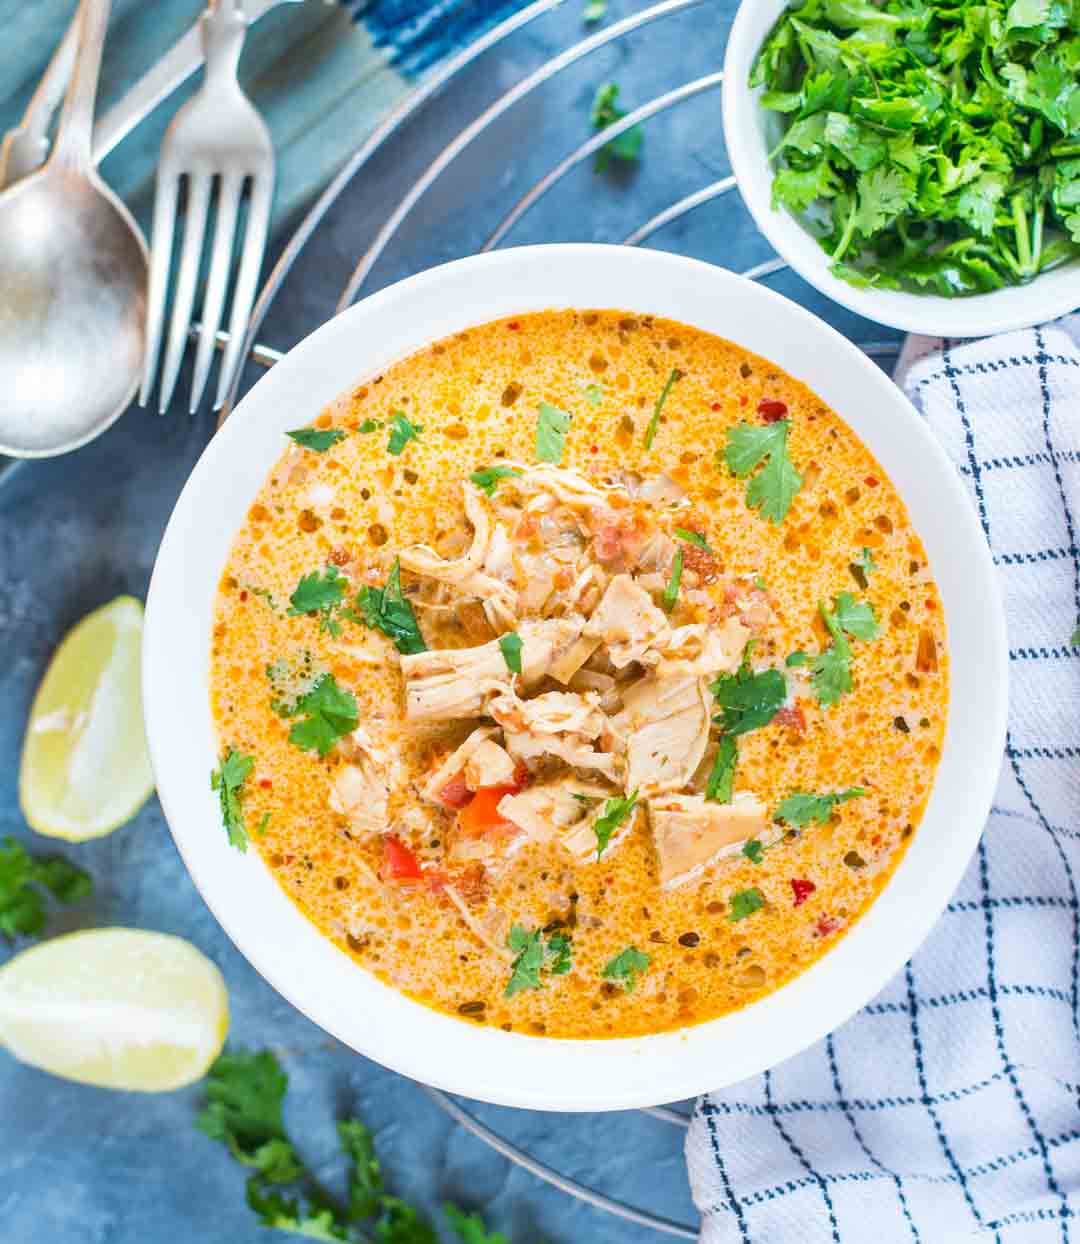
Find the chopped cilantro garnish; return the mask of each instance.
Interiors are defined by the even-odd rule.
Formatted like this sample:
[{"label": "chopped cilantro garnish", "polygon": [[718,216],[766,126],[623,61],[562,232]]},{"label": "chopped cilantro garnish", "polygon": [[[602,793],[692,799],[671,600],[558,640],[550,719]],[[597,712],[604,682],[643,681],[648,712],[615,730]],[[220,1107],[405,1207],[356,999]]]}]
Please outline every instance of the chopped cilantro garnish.
[{"label": "chopped cilantro garnish", "polygon": [[679,548],[674,555],[670,577],[662,596],[661,604],[665,612],[671,613],[676,606],[683,568],[683,551]]},{"label": "chopped cilantro garnish", "polygon": [[753,914],[765,906],[765,900],[763,895],[757,887],[750,888],[736,892],[731,897],[730,908],[727,918],[730,923],[737,922]]},{"label": "chopped cilantro garnish", "polygon": [[605,979],[622,983],[627,994],[634,991],[638,977],[647,971],[651,962],[651,957],[631,944],[607,962],[600,975]]},{"label": "chopped cilantro garnish", "polygon": [[498,644],[508,668],[513,673],[522,674],[522,659],[523,641],[517,632],[509,632],[499,637]]},{"label": "chopped cilantro garnish", "polygon": [[604,396],[604,391],[603,386],[599,383],[589,383],[584,386],[583,391],[586,400],[591,407],[596,408],[602,404]]},{"label": "chopped cilantro garnish", "polygon": [[767,669],[754,674],[749,667],[749,644],[741,666],[736,675],[720,675],[709,688],[723,712],[716,720],[726,734],[738,735],[767,725],[783,705],[787,696],[787,687],[783,673],[775,669]]},{"label": "chopped cilantro garnish", "polygon": [[230,845],[244,853],[247,849],[248,838],[242,816],[243,787],[254,766],[253,758],[229,747],[222,755],[219,768],[213,771],[210,779],[211,789],[218,792],[223,823]]},{"label": "chopped cilantro garnish", "polygon": [[763,860],[766,849],[760,841],[756,839],[750,839],[744,845],[742,849],[742,854],[752,863],[756,865],[760,864]]},{"label": "chopped cilantro garnish", "polygon": [[582,21],[587,25],[595,24],[603,20],[607,12],[608,0],[587,0],[582,15]]},{"label": "chopped cilantro garnish", "polygon": [[832,611],[822,602],[819,606],[821,615],[832,638],[831,644],[814,659],[811,667],[814,691],[823,707],[831,706],[852,689],[850,666],[852,651],[845,632],[855,638],[871,640],[878,636],[880,628],[872,607],[864,602],[858,602],[849,592],[838,593]]},{"label": "chopped cilantro garnish", "polygon": [[329,753],[339,739],[355,730],[358,724],[358,711],[355,698],[350,692],[339,687],[332,673],[322,673],[310,690],[280,715],[303,718],[291,726],[288,736],[289,742],[305,751],[315,750],[323,758]]},{"label": "chopped cilantro garnish", "polygon": [[713,551],[702,533],[678,527],[675,527],[673,533],[676,538],[687,542],[713,556]]},{"label": "chopped cilantro garnish", "polygon": [[44,899],[38,887],[42,887],[64,904],[74,903],[92,893],[92,883],[89,874],[58,855],[35,857],[29,854],[21,844],[9,836],[0,841],[0,934],[12,940],[18,936],[34,936],[44,928],[46,921]]},{"label": "chopped cilantro garnish", "polygon": [[822,825],[826,824],[837,806],[850,800],[863,796],[868,792],[862,787],[854,786],[839,792],[824,794],[816,794],[799,791],[794,792],[779,805],[774,815],[774,819],[797,827],[801,827],[813,822]]},{"label": "chopped cilantro garnish", "polygon": [[706,800],[721,803],[731,803],[733,795],[733,785],[737,761],[737,741],[733,735],[723,734],[719,739],[717,752],[712,769],[707,780],[705,795]]},{"label": "chopped cilantro garnish", "polygon": [[644,447],[646,451],[650,450],[657,432],[663,407],[674,385],[682,378],[683,374],[679,369],[672,369],[655,403],[645,434]]},{"label": "chopped cilantro garnish", "polygon": [[493,496],[500,480],[510,477],[521,475],[521,470],[505,466],[493,466],[478,469],[472,472],[469,477],[471,482],[479,488],[489,497]]},{"label": "chopped cilantro garnish", "polygon": [[507,946],[516,956],[511,967],[511,976],[503,995],[508,998],[525,989],[538,989],[542,987],[541,973],[546,968],[552,975],[561,975],[570,971],[572,950],[570,938],[565,934],[556,932],[549,936],[545,945],[543,930],[539,929],[528,931],[522,925],[514,923],[507,938]]},{"label": "chopped cilantro garnish", "polygon": [[1080,646],[1080,623],[1074,630],[1070,638],[1070,646],[1076,647]]},{"label": "chopped cilantro garnish", "polygon": [[288,616],[319,615],[319,633],[328,633],[335,637],[340,633],[341,627],[335,616],[342,604],[348,581],[333,564],[328,564],[324,573],[316,571],[302,577],[290,598]]},{"label": "chopped cilantro garnish", "polygon": [[865,591],[868,586],[868,580],[877,568],[876,564],[868,547],[864,547],[859,555],[849,566],[849,570],[861,589]]},{"label": "chopped cilantro garnish", "polygon": [[747,504],[775,524],[781,523],[789,512],[791,505],[803,482],[788,453],[787,443],[790,427],[789,419],[782,419],[772,423],[756,425],[742,421],[726,431],[727,443],[723,453],[723,462],[738,479],[745,479],[764,461],[764,468],[749,480],[746,496]]},{"label": "chopped cilantro garnish", "polygon": [[630,817],[636,806],[638,794],[636,790],[626,797],[612,797],[607,800],[593,826],[597,842],[597,860],[601,857],[615,831]]},{"label": "chopped cilantro garnish", "polygon": [[400,561],[396,558],[385,586],[381,589],[365,585],[356,596],[357,618],[370,628],[378,630],[393,640],[398,651],[403,654],[412,654],[425,651],[427,646],[421,634],[412,605],[403,595],[400,582]]},{"label": "chopped cilantro garnish", "polygon": [[[613,160],[632,163],[639,159],[644,136],[640,126],[634,125],[600,149],[596,154],[595,167],[597,172],[603,172]],[[627,114],[615,105],[620,89],[616,83],[609,82],[597,87],[591,110],[591,123],[596,130],[602,130],[623,118]]]},{"label": "chopped cilantro garnish", "polygon": [[360,434],[370,434],[378,430],[384,426],[383,422],[371,418],[367,418],[358,426],[357,431]]},{"label": "chopped cilantro garnish", "polygon": [[286,433],[297,444],[302,447],[317,452],[324,452],[343,439],[346,433],[339,429],[300,428]]},{"label": "chopped cilantro garnish", "polygon": [[562,462],[566,435],[571,425],[571,415],[545,401],[539,405],[535,437],[535,452],[537,461],[558,465]]},{"label": "chopped cilantro garnish", "polygon": [[400,455],[409,441],[418,439],[423,429],[421,425],[412,423],[402,411],[393,411],[389,420],[389,432],[387,449],[390,454],[396,456]]},{"label": "chopped cilantro garnish", "polygon": [[268,826],[272,815],[270,812],[265,812],[261,818],[256,828],[256,834],[261,837],[265,835]]},{"label": "chopped cilantro garnish", "polygon": [[790,668],[795,668],[805,666],[810,663],[811,658],[809,654],[802,650],[796,650],[787,656],[785,660],[785,665]]}]

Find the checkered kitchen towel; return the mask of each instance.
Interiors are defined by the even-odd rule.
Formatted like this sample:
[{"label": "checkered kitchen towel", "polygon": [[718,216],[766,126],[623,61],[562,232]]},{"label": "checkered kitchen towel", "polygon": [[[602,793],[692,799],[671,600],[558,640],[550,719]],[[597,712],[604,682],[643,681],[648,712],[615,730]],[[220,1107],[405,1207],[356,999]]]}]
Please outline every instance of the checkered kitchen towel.
[{"label": "checkered kitchen towel", "polygon": [[686,1142],[690,1181],[703,1218],[702,1244],[951,1243],[971,1239],[1032,1242],[1080,1240],[1080,936],[1080,647],[1071,642],[1080,616],[1080,315],[1056,324],[972,343],[908,343],[899,380],[961,473],[991,546],[1006,598],[1011,665],[1010,732],[992,814],[964,881],[925,945],[876,1000],[824,1041],[764,1075],[701,1099]]}]

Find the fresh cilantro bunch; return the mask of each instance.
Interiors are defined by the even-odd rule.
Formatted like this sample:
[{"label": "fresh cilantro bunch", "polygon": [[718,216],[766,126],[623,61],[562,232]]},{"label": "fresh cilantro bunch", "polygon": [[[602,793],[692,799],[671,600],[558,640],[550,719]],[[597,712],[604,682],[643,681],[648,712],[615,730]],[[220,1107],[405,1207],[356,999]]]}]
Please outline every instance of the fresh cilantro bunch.
[{"label": "fresh cilantro bunch", "polygon": [[924,0],[802,0],[784,13],[760,49],[749,84],[764,87],[761,103],[784,117],[784,134],[774,151],[773,203],[802,216],[832,259],[833,273],[856,285],[960,296],[1020,284],[1080,254],[1080,4],[1075,0],[961,0],[933,7]]},{"label": "fresh cilantro bunch", "polygon": [[36,857],[31,855],[11,836],[0,840],[0,935],[10,940],[20,936],[33,936],[41,932],[46,922],[44,891],[50,893],[57,901],[67,904],[76,902],[92,893],[92,881],[87,873],[58,855]]}]

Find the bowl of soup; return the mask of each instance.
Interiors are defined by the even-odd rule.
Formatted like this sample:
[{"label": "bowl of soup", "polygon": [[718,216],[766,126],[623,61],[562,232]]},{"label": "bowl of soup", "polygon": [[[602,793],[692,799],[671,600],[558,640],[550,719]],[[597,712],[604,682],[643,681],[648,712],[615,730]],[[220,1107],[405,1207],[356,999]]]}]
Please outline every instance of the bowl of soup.
[{"label": "bowl of soup", "polygon": [[153,572],[146,617],[143,701],[161,805],[192,878],[223,927],[256,968],[305,1014],[351,1047],[425,1083],[502,1104],[565,1110],[614,1109],[680,1099],[769,1068],[834,1029],[889,981],[942,912],[973,851],[991,800],[1004,738],[1007,666],[1002,610],[989,553],[956,472],[898,389],[854,346],[791,301],[724,271],[670,254],[568,244],[513,250],[452,263],[387,288],[322,326],[255,385],[205,451],[175,507]]}]

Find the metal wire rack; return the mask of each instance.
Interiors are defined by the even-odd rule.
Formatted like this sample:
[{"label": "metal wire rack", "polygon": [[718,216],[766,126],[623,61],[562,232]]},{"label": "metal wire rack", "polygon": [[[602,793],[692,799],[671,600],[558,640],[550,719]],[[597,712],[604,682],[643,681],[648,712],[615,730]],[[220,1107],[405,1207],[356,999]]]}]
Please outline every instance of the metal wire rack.
[{"label": "metal wire rack", "polygon": [[[373,159],[422,110],[483,55],[561,5],[564,0],[534,0],[468,45],[429,76],[366,138],[302,219],[266,280],[255,307],[245,346],[251,361],[266,368],[282,357],[282,352],[258,341],[258,335],[286,280],[335,205]],[[583,37],[526,74],[485,107],[439,151],[393,207],[354,266],[337,300],[336,311],[345,310],[364,290],[376,264],[392,246],[420,202],[472,144],[512,108],[580,60],[642,28],[709,2],[705,0],[663,0]],[[519,195],[479,247],[490,251],[504,243],[527,214],[573,170],[619,134],[722,86],[722,72],[712,72],[667,90],[628,112],[624,118],[583,142]],[[695,1226],[670,1220],[607,1195],[572,1179],[508,1141],[449,1095],[425,1086],[423,1091],[458,1125],[513,1163],[577,1199],[621,1219],[676,1238],[697,1239]],[[615,240],[634,247],[698,208],[732,193],[736,180],[728,175],[687,193]],[[672,1107],[659,1105],[643,1112],[684,1132],[690,1116]],[[775,256],[742,271],[747,278],[759,281],[782,271],[787,265]],[[898,342],[885,340],[859,341],[864,352],[884,360],[898,353]],[[224,409],[224,418],[234,404],[241,381],[238,377]]]}]

